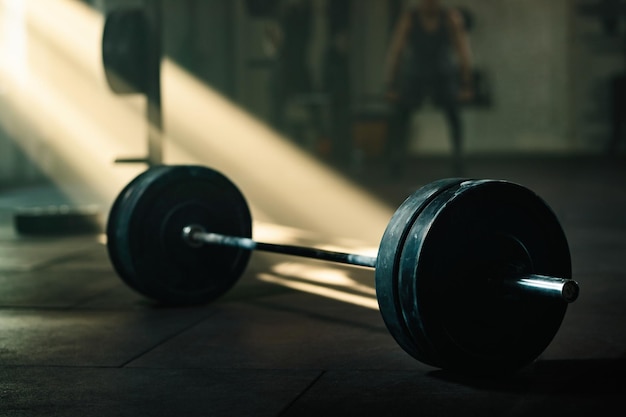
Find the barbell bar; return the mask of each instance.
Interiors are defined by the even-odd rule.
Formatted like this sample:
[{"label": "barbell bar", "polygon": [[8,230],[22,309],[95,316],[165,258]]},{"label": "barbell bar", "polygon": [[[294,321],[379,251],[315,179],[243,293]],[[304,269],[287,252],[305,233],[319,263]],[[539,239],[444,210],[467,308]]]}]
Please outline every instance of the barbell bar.
[{"label": "barbell bar", "polygon": [[252,220],[247,202],[237,187],[219,171],[200,166],[154,166],[136,177],[119,194],[110,211],[107,226],[107,247],[112,264],[120,277],[132,288],[147,297],[169,304],[193,304],[210,302],[229,290],[244,272],[253,250],[267,251],[375,268],[376,295],[383,320],[394,339],[411,356],[429,365],[467,374],[499,374],[513,372],[535,360],[554,338],[563,320],[568,304],[578,298],[579,286],[571,277],[571,261],[567,240],[555,214],[539,196],[521,185],[499,180],[443,179],[423,186],[407,198],[393,215],[382,237],[376,257],[329,251],[316,248],[261,242],[252,239]]},{"label": "barbell bar", "polygon": [[[252,239],[207,232],[201,225],[190,225],[184,227],[180,236],[191,248],[198,248],[203,244],[229,246],[252,251],[259,251],[283,254],[357,266],[375,268],[378,258],[372,256],[324,250],[318,248],[293,245],[259,242]],[[535,292],[545,296],[559,298],[568,303],[574,302],[579,294],[579,284],[574,280],[535,274],[507,276],[501,280],[501,285],[507,285],[520,291]]]}]

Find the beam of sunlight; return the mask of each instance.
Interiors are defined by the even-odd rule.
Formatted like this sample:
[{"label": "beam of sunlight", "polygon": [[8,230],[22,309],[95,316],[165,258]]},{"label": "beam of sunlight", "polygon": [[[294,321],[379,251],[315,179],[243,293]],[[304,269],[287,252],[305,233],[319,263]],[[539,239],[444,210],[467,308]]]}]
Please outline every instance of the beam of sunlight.
[{"label": "beam of sunlight", "polygon": [[100,42],[104,25],[104,17],[85,3],[74,0],[21,0],[26,6],[28,21],[29,32],[35,36],[39,36],[52,48],[65,55],[85,74],[103,86],[105,82],[104,68],[101,63],[101,55]]},{"label": "beam of sunlight", "polygon": [[336,238],[332,237],[333,244],[318,244],[324,239],[319,233],[301,229],[259,221],[255,221],[253,229],[254,233],[254,239],[261,242],[293,245],[312,246],[325,250],[332,251],[357,254],[367,256],[376,256],[378,252],[378,246],[367,246],[355,239]]},{"label": "beam of sunlight", "polygon": [[[0,3],[0,50],[5,52],[0,55],[0,71],[5,71],[10,73],[15,83],[23,84],[27,76],[28,72],[27,57],[26,53],[27,33],[25,25],[25,3],[21,0],[2,0]],[[6,86],[0,85],[0,93],[4,92]]]},{"label": "beam of sunlight", "polygon": [[[338,287],[343,287],[347,290],[361,293],[366,295],[375,296],[376,292],[373,285],[364,285],[352,278],[347,270],[325,266],[321,266],[296,262],[285,262],[273,265],[271,271],[280,276],[284,277],[288,276],[322,285],[328,285]],[[372,284],[373,284],[373,273],[372,275]]]},{"label": "beam of sunlight", "polygon": [[291,280],[271,274],[265,273],[258,274],[258,279],[262,281],[283,286],[289,288],[299,291],[305,292],[366,308],[374,310],[379,310],[376,298],[353,294],[346,292],[333,289],[318,285]]},{"label": "beam of sunlight", "polygon": [[293,244],[300,244],[311,240],[318,236],[315,233],[283,225],[279,225],[260,221],[255,221],[253,230],[254,232],[254,238],[259,241],[272,243]]},{"label": "beam of sunlight", "polygon": [[[124,185],[145,166],[113,165],[114,157],[145,153],[146,128],[143,110],[146,102],[139,97],[118,97],[109,91],[104,78],[100,53],[103,18],[97,12],[74,0],[24,0],[28,71],[19,71],[20,76],[28,77],[20,88],[15,81],[15,73],[5,70],[0,73],[1,83],[13,90],[1,100],[2,122],[35,162],[71,196],[87,188],[101,201],[109,204]],[[368,245],[377,244],[392,211],[384,204],[309,155],[166,58],[162,63],[165,134],[165,162],[208,165],[225,173],[241,188],[251,205],[255,219],[283,224],[306,230],[315,230],[326,236],[349,236]],[[7,51],[0,51],[6,59],[11,59]]]},{"label": "beam of sunlight", "polygon": [[377,244],[392,213],[389,207],[367,193],[358,186],[324,165],[217,93],[205,84],[182,69],[170,60],[166,59],[163,64],[163,95],[167,136],[166,160],[178,163],[195,162],[201,155],[202,161],[226,173],[240,188],[257,209],[269,217],[261,220],[285,224],[301,229],[321,231],[323,235],[338,236],[350,236],[370,244]]},{"label": "beam of sunlight", "polygon": [[[140,96],[120,97],[110,92],[104,77],[100,53],[103,17],[77,0],[22,1],[1,0],[0,17],[11,22],[9,28],[0,32],[0,42],[11,47],[0,50],[0,84],[5,90],[0,97],[0,123],[38,166],[74,200],[84,203],[85,195],[107,207],[130,180],[146,168],[142,165],[114,165],[115,157],[145,153],[147,132],[145,117],[145,99]],[[391,209],[272,130],[165,57],[162,64],[163,83],[165,163],[197,164],[215,167],[229,177],[240,187],[250,204],[255,220],[255,239],[313,245],[329,235],[334,243],[325,248],[347,252],[374,254],[380,238],[392,213]],[[281,263],[258,279],[372,309],[378,309],[374,288],[356,281],[339,268]],[[268,223],[279,223],[283,226],[272,227]],[[338,247],[344,245],[358,250]]]},{"label": "beam of sunlight", "polygon": [[[121,149],[140,149],[145,135],[145,124],[141,110],[141,101],[136,98],[122,101],[106,89],[99,56],[99,49],[103,20],[99,14],[79,2],[54,0],[42,2],[38,1],[20,0],[20,13],[11,12],[6,6],[19,0],[5,0],[0,12],[0,18],[26,30],[22,46],[26,69],[17,73],[8,66],[0,66],[0,84],[5,88],[0,100],[0,121],[3,127],[32,160],[73,200],[83,202],[86,197],[92,203],[108,204],[119,191],[142,167],[116,167],[111,163]],[[14,62],[11,50],[0,49],[0,62]],[[13,42],[12,33],[2,33],[2,42]]]}]

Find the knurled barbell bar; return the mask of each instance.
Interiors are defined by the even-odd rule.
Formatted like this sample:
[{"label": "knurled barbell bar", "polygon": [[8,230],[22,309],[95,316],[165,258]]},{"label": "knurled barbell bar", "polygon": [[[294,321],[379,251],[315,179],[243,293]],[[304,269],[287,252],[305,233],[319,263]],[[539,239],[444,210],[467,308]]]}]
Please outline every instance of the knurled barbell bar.
[{"label": "knurled barbell bar", "polygon": [[547,347],[560,327],[568,304],[578,297],[578,284],[571,279],[571,263],[567,240],[555,215],[543,200],[527,188],[506,181],[445,179],[424,186],[408,197],[393,215],[383,235],[377,256],[373,257],[291,245],[257,242],[251,239],[252,223],[249,208],[242,194],[232,182],[215,170],[198,166],[157,166],[139,175],[124,188],[112,206],[107,226],[107,246],[112,263],[122,279],[141,294],[162,302],[177,304],[203,303],[215,299],[232,287],[245,270],[252,250],[267,251],[375,268],[376,291],[382,317],[393,337],[406,352],[424,363],[460,372],[490,374],[512,372],[533,361]]},{"label": "knurled barbell bar", "polygon": [[[205,244],[229,246],[252,251],[264,251],[327,261],[371,268],[376,268],[377,257],[325,250],[317,248],[292,245],[261,242],[248,238],[206,232],[201,225],[190,225],[184,227],[182,231],[182,238],[192,247],[197,248]],[[577,282],[571,279],[566,279],[533,274],[522,275],[517,273],[503,279],[501,283],[526,291],[535,291],[547,296],[560,298],[569,303],[577,300],[579,289]]]}]

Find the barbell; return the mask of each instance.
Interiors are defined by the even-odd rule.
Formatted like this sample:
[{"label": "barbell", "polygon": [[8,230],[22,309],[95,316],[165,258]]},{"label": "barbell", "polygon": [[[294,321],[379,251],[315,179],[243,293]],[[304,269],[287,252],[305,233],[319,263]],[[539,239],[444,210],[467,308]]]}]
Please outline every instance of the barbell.
[{"label": "barbell", "polygon": [[376,293],[383,321],[398,344],[413,357],[426,364],[466,374],[501,374],[516,371],[536,359],[554,338],[563,320],[568,304],[578,298],[579,286],[571,277],[571,261],[567,240],[556,216],[543,200],[527,188],[507,181],[491,180],[443,179],[420,188],[407,198],[393,215],[383,235],[376,257],[275,243],[258,242],[252,239],[252,219],[246,200],[236,186],[218,171],[203,166],[155,166],[138,175],[121,192],[112,205],[107,224],[107,246],[110,259],[118,275],[132,288],[147,297],[169,304],[189,304],[206,303],[222,295],[232,287],[243,273],[253,250],[274,252],[322,260],[375,268]]}]

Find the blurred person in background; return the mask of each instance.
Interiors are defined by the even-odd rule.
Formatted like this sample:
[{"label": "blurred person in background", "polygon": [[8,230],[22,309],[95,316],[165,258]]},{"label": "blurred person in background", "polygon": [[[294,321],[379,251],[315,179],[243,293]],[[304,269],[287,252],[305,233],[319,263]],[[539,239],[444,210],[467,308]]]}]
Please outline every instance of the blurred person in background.
[{"label": "blurred person in background", "polygon": [[330,44],[326,51],[324,59],[324,84],[329,94],[330,102],[330,134],[332,142],[332,151],[335,162],[344,167],[349,163],[352,150],[350,129],[351,107],[350,71],[349,58],[349,38],[347,29],[343,28],[332,35]]},{"label": "blurred person in background", "polygon": [[391,104],[390,133],[387,143],[386,153],[391,174],[398,177],[403,173],[408,146],[411,120],[414,111],[428,98],[444,112],[451,138],[454,175],[463,175],[462,151],[463,137],[463,128],[460,113],[461,102],[472,100],[474,94],[472,82],[471,51],[462,13],[458,9],[445,7],[439,0],[420,0],[417,4],[406,9],[400,17],[394,30],[389,48],[385,70],[386,98]]},{"label": "blurred person in background", "polygon": [[286,133],[286,121],[285,117],[286,107],[291,99],[297,96],[310,93],[312,89],[312,75],[308,60],[310,45],[310,39],[312,30],[311,19],[312,8],[309,0],[284,0],[279,3],[276,14],[276,25],[266,26],[265,35],[275,50],[275,64],[271,75],[270,86],[272,93],[272,123],[277,130]]}]

